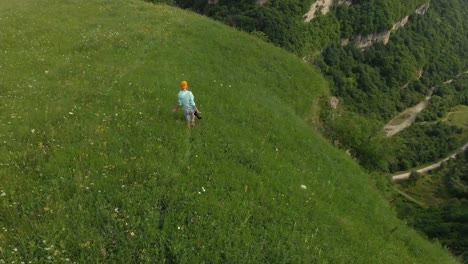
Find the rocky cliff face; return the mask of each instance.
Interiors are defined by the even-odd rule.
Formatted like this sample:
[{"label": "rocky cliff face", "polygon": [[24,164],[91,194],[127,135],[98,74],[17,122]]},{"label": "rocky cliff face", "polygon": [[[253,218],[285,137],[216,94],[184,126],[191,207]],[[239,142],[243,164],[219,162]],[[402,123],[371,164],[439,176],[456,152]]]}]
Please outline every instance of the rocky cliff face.
[{"label": "rocky cliff face", "polygon": [[361,48],[365,48],[369,47],[375,43],[380,42],[384,44],[388,43],[390,37],[391,31],[386,31],[384,32],[372,34],[364,35],[359,34],[352,37],[351,41],[347,41],[347,43],[351,42],[355,44],[357,47]]},{"label": "rocky cliff face", "polygon": [[[361,35],[361,34],[353,36],[351,39],[342,39],[341,41],[342,45],[346,45],[350,43],[354,43],[357,47],[362,48],[367,48],[378,42],[382,43],[385,45],[387,44],[390,38],[392,32],[397,30],[405,26],[409,19],[409,16],[405,16],[403,19],[395,23],[390,30],[382,32],[366,35]],[[428,3],[423,5],[415,10],[415,14],[421,15],[425,14],[428,10],[430,5]]]},{"label": "rocky cliff face", "polygon": [[384,44],[385,45],[387,44],[390,38],[392,32],[399,29],[399,28],[404,27],[407,22],[408,22],[409,16],[405,16],[402,20],[399,21],[394,24],[391,30],[385,31],[383,32],[366,35],[361,35],[361,34],[354,36],[351,40],[351,42],[355,43],[359,48],[365,48],[369,47],[375,43],[380,42]]},{"label": "rocky cliff face", "polygon": [[423,5],[417,9],[415,11],[416,14],[423,15],[427,12],[430,6],[430,2],[427,2],[429,3]]},{"label": "rocky cliff face", "polygon": [[320,10],[321,14],[325,15],[326,14],[330,11],[331,6],[336,5],[350,5],[352,4],[351,0],[318,0],[312,4],[311,7],[308,12],[304,15],[305,19],[304,20],[305,22],[309,22],[314,18],[317,11],[318,10]]},{"label": "rocky cliff face", "polygon": [[[256,4],[261,5],[265,5],[267,2],[267,0],[256,0]],[[208,4],[215,5],[219,3],[219,0],[208,0]]]}]

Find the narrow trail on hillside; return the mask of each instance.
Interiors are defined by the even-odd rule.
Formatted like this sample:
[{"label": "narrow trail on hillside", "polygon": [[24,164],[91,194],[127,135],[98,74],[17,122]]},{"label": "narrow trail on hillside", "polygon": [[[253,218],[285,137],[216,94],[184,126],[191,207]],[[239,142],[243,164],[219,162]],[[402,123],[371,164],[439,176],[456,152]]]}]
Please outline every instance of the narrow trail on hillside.
[{"label": "narrow trail on hillside", "polygon": [[185,138],[184,142],[186,146],[183,156],[181,160],[182,167],[187,167],[190,171],[190,163],[192,155],[192,144],[194,139],[192,136],[192,131],[189,129],[187,129],[187,134]]},{"label": "narrow trail on hillside", "polygon": [[[453,154],[446,158],[436,163],[432,164],[420,169],[416,170],[416,172],[420,173],[424,173],[426,172],[434,169],[440,167],[442,163],[450,159],[454,158],[459,154],[465,151],[468,147],[468,142],[466,142],[464,146],[459,149],[460,150]],[[411,172],[412,171],[404,173],[395,175],[392,176],[392,180],[395,181],[404,180],[408,179],[411,173]]]}]

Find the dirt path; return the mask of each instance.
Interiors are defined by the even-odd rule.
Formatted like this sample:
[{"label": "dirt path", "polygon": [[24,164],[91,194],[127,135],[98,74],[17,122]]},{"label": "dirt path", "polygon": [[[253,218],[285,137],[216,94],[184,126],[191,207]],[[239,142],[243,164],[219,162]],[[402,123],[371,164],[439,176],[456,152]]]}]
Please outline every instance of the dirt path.
[{"label": "dirt path", "polygon": [[[412,107],[408,108],[398,115],[391,120],[384,127],[384,132],[387,137],[393,136],[394,135],[413,124],[418,114],[427,107],[431,98],[433,92],[435,88],[433,87],[430,91],[428,95],[425,100]],[[401,122],[397,122],[402,119],[405,119]]]},{"label": "dirt path", "polygon": [[[458,152],[446,158],[441,161],[430,165],[420,169],[416,170],[416,172],[420,173],[424,173],[428,171],[432,170],[441,166],[442,162],[444,162],[452,158],[455,158],[457,155],[458,154],[465,151],[468,147],[468,141],[464,146],[460,148]],[[408,179],[411,173],[412,172],[409,172],[400,174],[396,175],[393,175],[392,178],[393,181],[405,180]]]},{"label": "dirt path", "polygon": [[400,194],[406,198],[407,199],[411,201],[424,208],[428,208],[426,207],[428,206],[423,203],[415,199],[406,193],[402,191],[398,190],[395,191]]}]

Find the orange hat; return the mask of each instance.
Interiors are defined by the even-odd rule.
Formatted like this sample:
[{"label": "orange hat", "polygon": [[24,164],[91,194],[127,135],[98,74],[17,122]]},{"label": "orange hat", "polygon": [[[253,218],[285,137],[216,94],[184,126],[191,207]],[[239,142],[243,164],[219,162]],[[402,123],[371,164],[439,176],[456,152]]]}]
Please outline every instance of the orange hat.
[{"label": "orange hat", "polygon": [[185,89],[189,86],[188,85],[187,81],[183,80],[185,81],[181,81],[181,88]]}]

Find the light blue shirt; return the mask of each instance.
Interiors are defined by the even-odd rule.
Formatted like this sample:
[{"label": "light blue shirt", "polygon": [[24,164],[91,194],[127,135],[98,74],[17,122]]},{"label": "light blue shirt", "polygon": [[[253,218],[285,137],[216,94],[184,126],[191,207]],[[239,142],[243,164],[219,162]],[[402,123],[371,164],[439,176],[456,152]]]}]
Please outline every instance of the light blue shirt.
[{"label": "light blue shirt", "polygon": [[180,91],[178,95],[179,106],[180,105],[181,105],[183,110],[186,111],[188,111],[193,110],[196,105],[194,100],[194,96],[191,91],[186,90],[184,91]]}]

